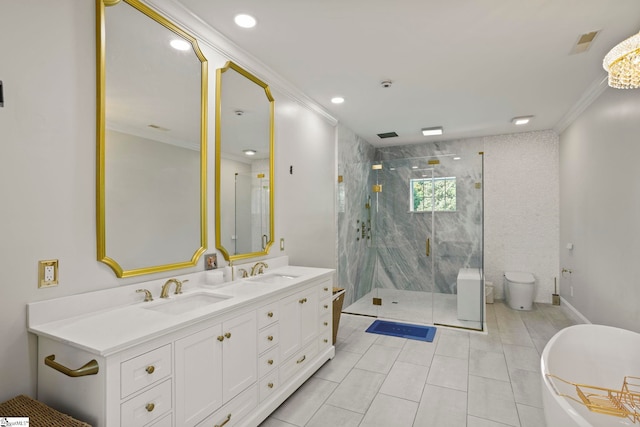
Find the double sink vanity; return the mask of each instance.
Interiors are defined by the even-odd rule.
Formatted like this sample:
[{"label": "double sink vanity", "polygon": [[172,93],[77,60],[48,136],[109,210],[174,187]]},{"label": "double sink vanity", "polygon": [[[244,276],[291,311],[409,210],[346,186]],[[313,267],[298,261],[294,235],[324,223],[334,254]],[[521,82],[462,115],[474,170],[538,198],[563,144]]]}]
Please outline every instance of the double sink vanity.
[{"label": "double sink vanity", "polygon": [[[28,304],[28,329],[38,337],[38,400],[96,426],[257,426],[335,353],[332,340],[332,295],[335,270],[283,265],[274,265],[263,274],[214,285],[207,285],[207,272],[188,274],[170,280],[164,279]],[[164,290],[169,297],[160,298]],[[183,292],[174,294],[177,287]]]}]

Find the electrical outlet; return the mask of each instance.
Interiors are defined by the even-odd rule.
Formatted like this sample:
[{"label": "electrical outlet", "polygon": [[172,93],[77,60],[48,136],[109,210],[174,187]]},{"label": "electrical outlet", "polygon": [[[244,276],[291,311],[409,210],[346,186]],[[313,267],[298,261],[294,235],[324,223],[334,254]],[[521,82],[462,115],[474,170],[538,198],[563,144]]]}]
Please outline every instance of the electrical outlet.
[{"label": "electrical outlet", "polygon": [[41,288],[45,287],[58,286],[58,260],[45,260],[43,261],[39,261],[38,276],[38,287]]}]

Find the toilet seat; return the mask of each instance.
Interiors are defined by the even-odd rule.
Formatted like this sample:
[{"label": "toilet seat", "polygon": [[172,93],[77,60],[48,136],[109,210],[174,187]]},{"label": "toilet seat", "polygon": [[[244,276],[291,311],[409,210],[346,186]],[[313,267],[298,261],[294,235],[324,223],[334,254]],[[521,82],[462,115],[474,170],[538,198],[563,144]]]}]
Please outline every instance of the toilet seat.
[{"label": "toilet seat", "polygon": [[535,279],[531,273],[521,272],[505,272],[505,276],[508,281],[514,283],[527,284],[531,284],[535,283]]}]

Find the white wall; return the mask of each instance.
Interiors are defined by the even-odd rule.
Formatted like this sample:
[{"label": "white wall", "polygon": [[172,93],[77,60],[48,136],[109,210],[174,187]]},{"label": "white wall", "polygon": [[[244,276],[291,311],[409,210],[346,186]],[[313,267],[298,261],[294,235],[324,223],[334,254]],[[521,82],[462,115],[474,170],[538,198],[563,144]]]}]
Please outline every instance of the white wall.
[{"label": "white wall", "polygon": [[[0,283],[0,385],[0,402],[22,393],[36,398],[36,338],[26,332],[26,303],[203,270],[203,260],[195,268],[118,280],[109,267],[96,261],[95,186],[96,179],[95,156],[96,95],[95,84],[95,22],[93,1],[63,0],[44,2],[40,0],[0,1],[0,78],[4,85],[5,107],[0,109],[0,261],[2,267]],[[270,256],[288,254],[295,263],[335,267],[335,224],[333,188],[335,180],[335,130],[328,122],[298,103],[287,100],[284,93],[275,91],[276,107],[276,236],[287,237],[287,251],[272,250]],[[215,247],[214,158],[214,131],[215,71],[227,60],[214,49],[200,45],[209,62],[210,78],[209,91],[208,210],[208,248]],[[59,260],[59,287],[37,289],[37,261],[53,258]],[[294,176],[288,176],[289,164],[294,165]]]},{"label": "white wall", "polygon": [[486,280],[494,283],[497,298],[503,298],[503,275],[505,271],[523,271],[533,273],[536,279],[536,290],[535,301],[550,303],[554,284],[554,278],[559,277],[558,254],[559,218],[559,184],[558,135],[552,131],[545,131],[495,136],[484,138],[484,168],[485,272]]},{"label": "white wall", "polygon": [[[572,270],[572,274],[565,273],[561,281],[561,296],[593,323],[600,323],[640,332],[640,282],[637,265],[640,258],[640,179],[638,175],[640,154],[640,95],[637,90],[619,90],[607,88],[560,137],[561,186],[560,255],[561,267]],[[567,242],[575,244],[572,252],[566,249]]]}]

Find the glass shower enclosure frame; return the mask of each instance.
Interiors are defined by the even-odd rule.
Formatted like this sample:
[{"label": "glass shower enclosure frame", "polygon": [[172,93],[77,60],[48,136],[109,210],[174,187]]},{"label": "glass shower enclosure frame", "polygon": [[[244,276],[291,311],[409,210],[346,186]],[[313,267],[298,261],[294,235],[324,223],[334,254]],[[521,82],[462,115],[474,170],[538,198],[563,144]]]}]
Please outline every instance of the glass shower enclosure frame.
[{"label": "glass shower enclosure frame", "polygon": [[[372,271],[370,283],[362,282],[357,287],[357,301],[347,311],[386,319],[449,326],[475,330],[484,330],[483,245],[483,159],[480,153],[473,156],[446,155],[392,159],[372,162],[368,183],[370,191],[366,201],[369,217],[361,223],[362,237],[368,240],[368,264]],[[458,281],[458,275],[466,276],[470,274],[479,280]],[[464,289],[458,289],[458,282],[463,283]]]}]

